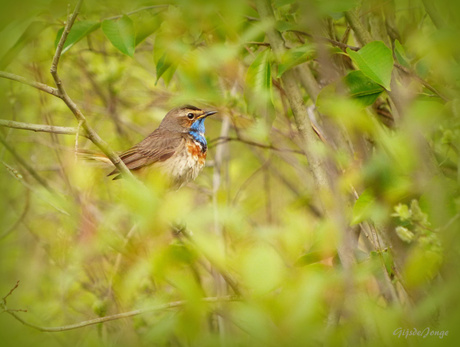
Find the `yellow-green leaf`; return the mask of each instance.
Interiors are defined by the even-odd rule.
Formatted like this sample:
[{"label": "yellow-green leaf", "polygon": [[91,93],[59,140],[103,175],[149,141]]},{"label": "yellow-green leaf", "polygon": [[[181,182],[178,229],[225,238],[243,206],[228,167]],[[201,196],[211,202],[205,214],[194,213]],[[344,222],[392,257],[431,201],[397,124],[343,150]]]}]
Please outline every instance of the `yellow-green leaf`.
[{"label": "yellow-green leaf", "polygon": [[134,55],[135,47],[135,39],[134,26],[132,20],[125,15],[121,19],[115,20],[107,20],[103,21],[102,25],[102,29],[104,33],[113,45],[115,47],[123,53],[127,55],[132,57]]}]

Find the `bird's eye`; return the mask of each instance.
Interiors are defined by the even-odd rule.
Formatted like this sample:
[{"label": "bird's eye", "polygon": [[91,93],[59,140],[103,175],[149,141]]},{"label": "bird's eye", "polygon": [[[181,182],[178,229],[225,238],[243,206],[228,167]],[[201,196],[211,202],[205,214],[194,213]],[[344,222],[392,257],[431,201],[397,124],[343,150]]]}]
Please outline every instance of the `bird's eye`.
[{"label": "bird's eye", "polygon": [[194,118],[194,114],[192,113],[188,113],[187,115],[188,119],[193,119]]}]

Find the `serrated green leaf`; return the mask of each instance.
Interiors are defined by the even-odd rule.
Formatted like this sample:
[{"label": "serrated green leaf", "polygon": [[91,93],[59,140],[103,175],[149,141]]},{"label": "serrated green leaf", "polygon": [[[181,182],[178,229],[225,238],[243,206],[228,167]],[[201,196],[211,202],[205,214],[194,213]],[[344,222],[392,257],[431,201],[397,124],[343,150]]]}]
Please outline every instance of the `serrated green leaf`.
[{"label": "serrated green leaf", "polygon": [[351,225],[355,225],[360,223],[369,217],[371,213],[370,213],[372,208],[374,204],[375,198],[371,191],[366,189],[363,192],[356,201],[352,213],[353,217],[352,218]]},{"label": "serrated green leaf", "polygon": [[344,84],[348,87],[350,96],[357,100],[359,100],[363,105],[367,106],[372,104],[384,90],[384,88],[369,78],[364,75],[360,70],[355,71],[351,71],[348,75],[344,77]]},{"label": "serrated green leaf", "polygon": [[365,75],[388,90],[392,90],[390,88],[391,76],[394,63],[391,50],[381,41],[375,41],[366,45],[357,52],[350,50],[352,49],[347,48],[347,52],[350,57],[362,72]]},{"label": "serrated green leaf", "polygon": [[299,64],[303,63],[307,61],[311,58],[314,51],[313,47],[309,45],[303,45],[303,46],[288,50],[282,58],[282,60],[278,66],[278,71],[277,78],[280,78],[284,72]]},{"label": "serrated green leaf", "polygon": [[115,20],[106,20],[102,22],[102,29],[107,38],[108,38],[114,47],[115,47],[123,53],[131,57],[134,55],[135,47],[135,38],[134,25],[132,20],[128,16],[124,15],[121,19]]},{"label": "serrated green leaf", "polygon": [[[72,27],[68,35],[63,47],[62,54],[69,50],[72,46],[85,37],[100,27],[100,23],[93,21],[81,21],[75,23]],[[55,48],[56,48],[61,38],[64,28],[61,28],[57,33],[55,40]]]}]

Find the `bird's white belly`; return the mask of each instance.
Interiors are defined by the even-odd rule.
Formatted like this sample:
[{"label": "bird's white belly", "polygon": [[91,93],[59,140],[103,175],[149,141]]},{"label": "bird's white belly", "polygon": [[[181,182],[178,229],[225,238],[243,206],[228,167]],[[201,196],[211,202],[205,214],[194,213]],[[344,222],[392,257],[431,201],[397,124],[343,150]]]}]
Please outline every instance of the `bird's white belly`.
[{"label": "bird's white belly", "polygon": [[162,171],[172,179],[175,187],[178,188],[195,179],[204,166],[206,157],[206,152],[202,153],[201,146],[195,141],[186,143],[186,150],[179,150],[169,159],[161,163]]}]

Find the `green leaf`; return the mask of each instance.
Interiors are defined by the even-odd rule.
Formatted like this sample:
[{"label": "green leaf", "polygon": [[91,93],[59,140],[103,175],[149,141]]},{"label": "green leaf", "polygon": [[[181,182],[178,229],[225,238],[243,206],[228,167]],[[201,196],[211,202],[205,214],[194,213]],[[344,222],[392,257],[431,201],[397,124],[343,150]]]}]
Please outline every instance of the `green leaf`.
[{"label": "green leaf", "polygon": [[278,67],[278,71],[277,78],[280,78],[284,72],[290,69],[295,66],[305,62],[311,59],[314,48],[309,45],[304,45],[302,46],[288,50],[282,58],[282,60]]},{"label": "green leaf", "polygon": [[356,201],[352,213],[352,218],[351,225],[355,225],[360,223],[368,218],[371,214],[371,210],[374,205],[375,200],[374,196],[370,190],[366,189],[363,192]]},{"label": "green leaf", "polygon": [[176,70],[178,64],[174,64],[170,58],[168,52],[165,52],[160,58],[157,63],[156,66],[156,80],[155,84],[157,84],[160,78],[169,70],[171,74],[167,77],[169,78],[164,78],[167,84],[170,80],[174,71]]},{"label": "green leaf", "polygon": [[392,216],[397,217],[402,221],[409,221],[412,217],[412,212],[406,204],[399,203],[398,205],[394,207],[395,213],[392,214]]},{"label": "green leaf", "polygon": [[407,243],[411,243],[415,238],[415,234],[407,228],[403,226],[397,226],[395,229],[395,231],[399,238],[403,241]]},{"label": "green leaf", "polygon": [[391,50],[381,41],[375,41],[366,45],[357,52],[350,50],[352,49],[347,48],[347,52],[352,60],[363,73],[365,75],[388,90],[392,90],[390,88],[391,76],[394,63]]},{"label": "green leaf", "polygon": [[331,249],[324,249],[320,250],[316,250],[310,251],[307,253],[299,257],[295,263],[296,266],[303,266],[319,262],[323,260],[327,259],[336,255],[336,251]]},{"label": "green leaf", "polygon": [[348,88],[350,96],[359,101],[366,106],[373,104],[377,98],[384,90],[384,88],[369,78],[364,75],[361,70],[353,71],[344,77],[344,82]]},{"label": "green leaf", "polygon": [[32,21],[27,27],[11,48],[7,51],[0,61],[0,69],[5,69],[14,59],[25,46],[30,42],[37,38],[37,37],[47,26],[45,22],[37,21]]},{"label": "green leaf", "polygon": [[102,24],[102,29],[104,33],[113,45],[115,47],[123,53],[131,57],[134,55],[135,47],[135,37],[133,21],[127,16],[123,15],[122,19],[116,20],[105,20]]},{"label": "green leaf", "polygon": [[[64,53],[68,50],[75,44],[82,39],[100,27],[100,23],[95,21],[81,21],[75,23],[72,27],[68,35],[63,47],[62,53]],[[63,32],[64,28],[61,28],[58,32],[55,39],[55,49],[59,42]]]},{"label": "green leaf", "polygon": [[136,35],[135,36],[135,46],[139,45],[143,41],[160,27],[161,22],[154,16],[150,15],[145,15],[137,18],[134,23]]},{"label": "green leaf", "polygon": [[272,85],[271,72],[271,65],[269,59],[269,55],[270,51],[267,49],[259,54],[253,62],[248,69],[247,74],[247,84],[255,90],[271,92]]},{"label": "green leaf", "polygon": [[291,30],[295,30],[296,28],[295,24],[285,21],[277,21],[275,25],[276,30],[282,32],[288,31]]},{"label": "green leaf", "polygon": [[394,48],[395,56],[398,62],[403,66],[407,68],[410,68],[407,57],[406,56],[404,48],[402,46],[398,40],[395,40],[395,46]]}]

